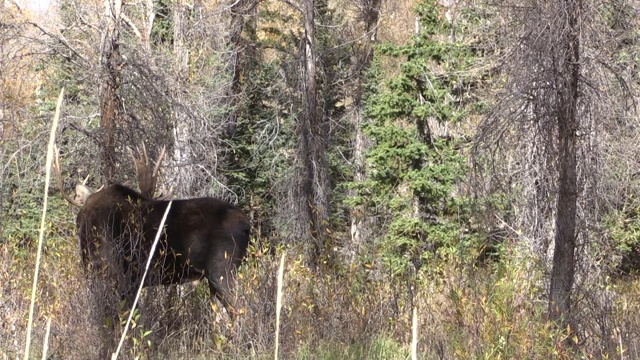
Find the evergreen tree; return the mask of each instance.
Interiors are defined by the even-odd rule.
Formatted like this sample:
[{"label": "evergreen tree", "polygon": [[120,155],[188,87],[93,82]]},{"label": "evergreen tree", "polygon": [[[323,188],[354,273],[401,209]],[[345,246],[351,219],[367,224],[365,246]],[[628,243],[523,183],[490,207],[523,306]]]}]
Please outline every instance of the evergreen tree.
[{"label": "evergreen tree", "polygon": [[[477,237],[470,230],[470,206],[468,200],[459,190],[468,168],[461,149],[465,141],[452,130],[467,118],[464,88],[468,80],[464,72],[472,59],[471,51],[464,44],[447,40],[451,25],[442,16],[444,9],[434,1],[422,1],[416,9],[421,29],[411,42],[402,46],[385,45],[378,47],[370,74],[369,88],[366,100],[366,113],[370,120],[365,129],[373,144],[367,156],[369,167],[367,181],[354,185],[359,191],[359,196],[352,200],[366,205],[382,223],[383,231],[379,244],[383,258],[395,273],[400,274],[409,270],[411,264],[417,268],[434,255],[446,256],[452,253],[471,255],[467,251],[476,249],[474,241]],[[383,82],[380,63],[387,57],[402,59],[398,75]]]}]

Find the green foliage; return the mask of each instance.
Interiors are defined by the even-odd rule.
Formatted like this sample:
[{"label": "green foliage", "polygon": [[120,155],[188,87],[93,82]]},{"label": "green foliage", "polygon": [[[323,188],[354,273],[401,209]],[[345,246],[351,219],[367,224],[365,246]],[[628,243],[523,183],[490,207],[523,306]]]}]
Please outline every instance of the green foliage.
[{"label": "green foliage", "polygon": [[529,262],[532,256],[525,248],[520,248],[516,245],[498,248],[500,260],[485,268],[478,268],[474,271],[459,278],[454,269],[449,265],[445,265],[445,273],[452,274],[438,291],[446,295],[453,315],[442,320],[447,342],[456,358],[472,359],[529,359],[572,358],[571,350],[556,346],[567,336],[563,329],[555,327],[545,319],[547,304],[543,297],[543,271]]},{"label": "green foliage", "polygon": [[[621,257],[620,261],[616,266],[622,273],[629,274],[638,274],[640,271],[640,205],[634,197],[630,197],[629,202],[625,209],[612,211],[605,216],[603,222],[603,226],[605,233],[610,240],[610,243],[607,249],[612,247],[617,255]],[[610,253],[606,256],[610,257]]]},{"label": "green foliage", "polygon": [[[149,337],[153,331],[151,330],[145,329],[145,324],[142,322],[140,310],[136,308],[131,319],[130,327],[128,331],[126,339],[130,342],[130,347],[129,352],[133,358],[148,358],[145,355],[149,353],[149,349],[152,347],[152,343]],[[120,328],[123,332],[129,316],[130,310],[127,310],[120,314],[119,313]],[[122,307],[126,306],[123,300],[120,305]]]},{"label": "green foliage", "polygon": [[[257,210],[260,232],[269,234],[274,228],[271,223],[276,209],[281,210],[282,195],[276,192],[277,184],[287,182],[292,171],[291,162],[297,147],[295,131],[297,123],[303,112],[300,71],[303,38],[299,27],[283,28],[282,23],[300,22],[300,17],[263,8],[258,12],[261,20],[259,29],[254,28],[255,24],[247,23],[243,33],[243,42],[254,44],[242,55],[239,80],[242,90],[240,100],[229,112],[235,114],[236,124],[235,131],[228,144],[233,157],[227,165],[230,183],[235,187],[248,191],[246,198],[254,202],[251,207]],[[344,105],[339,101],[345,97],[340,86],[349,75],[350,55],[349,48],[341,45],[345,42],[331,25],[342,23],[335,13],[323,2],[318,2],[316,22],[324,26],[317,26],[318,75],[317,79],[319,103],[325,124],[329,128],[329,122],[344,116]],[[330,134],[332,143],[327,154],[332,179],[344,178],[343,173],[348,171],[342,154],[351,144],[351,129],[340,126]],[[335,221],[345,221],[337,215]],[[333,206],[341,205],[339,201],[334,201]]]},{"label": "green foliage", "polygon": [[68,58],[55,57],[35,69],[48,80],[42,84],[41,90],[36,100],[45,102],[40,106],[39,110],[50,114],[55,110],[56,100],[61,88],[65,88],[65,106],[86,106],[95,109],[98,105],[97,101],[91,97],[89,89],[92,85],[85,80],[77,77],[77,75],[81,70],[77,63]]},{"label": "green foliage", "polygon": [[391,338],[387,338],[380,336],[371,341],[371,343],[359,343],[348,345],[342,345],[338,346],[334,343],[323,343],[316,347],[305,345],[300,348],[294,358],[300,360],[314,359],[335,360],[364,359],[399,360],[409,358],[409,348]]},{"label": "green foliage", "polygon": [[290,110],[292,105],[288,86],[278,74],[283,64],[279,61],[271,61],[266,59],[265,49],[271,46],[273,39],[268,38],[263,41],[258,41],[252,32],[247,31],[244,35],[251,42],[256,44],[251,54],[242,57],[243,63],[240,67],[240,86],[243,90],[235,107],[226,110],[235,115],[235,131],[227,141],[228,151],[225,167],[229,185],[235,189],[241,189],[246,192],[243,198],[246,202],[241,206],[254,209],[257,222],[254,225],[255,233],[270,233],[274,232],[273,215],[276,209],[281,205],[277,203],[277,194],[274,189],[283,176],[289,173],[289,160],[286,154],[293,146],[294,122]]},{"label": "green foliage", "polygon": [[[462,151],[466,141],[445,130],[466,120],[467,113],[463,102],[465,94],[461,90],[468,81],[464,71],[473,58],[464,44],[447,42],[444,32],[449,26],[441,16],[442,8],[432,1],[424,1],[416,8],[423,29],[410,43],[403,46],[383,45],[377,49],[369,79],[366,101],[366,112],[371,121],[364,129],[374,143],[367,155],[369,166],[369,176],[366,182],[351,185],[358,190],[358,195],[352,199],[352,203],[361,204],[380,213],[387,220],[386,231],[380,243],[383,258],[396,274],[406,273],[412,263],[418,266],[435,254],[439,256],[461,252],[472,258],[476,253],[478,236],[470,229],[471,203],[459,189],[469,169]],[[399,73],[391,76],[384,74],[382,64],[385,59],[400,61]]]},{"label": "green foliage", "polygon": [[[4,195],[0,215],[3,220],[3,231],[0,235],[0,241],[5,241],[14,245],[25,246],[37,244],[37,237],[42,211],[42,192],[44,188],[44,154],[46,150],[45,144],[41,135],[46,133],[46,123],[29,122],[16,128],[16,132],[22,137],[22,143],[9,140],[3,142],[3,146],[9,156],[0,158],[3,162],[0,166],[1,175]],[[47,107],[47,102],[42,104]]]},{"label": "green foliage", "polygon": [[[170,45],[173,41],[173,20],[171,17],[171,3],[166,0],[158,0],[156,3],[156,17],[151,30],[151,37],[155,45],[160,46],[165,46]],[[178,7],[178,4],[173,5]]]}]

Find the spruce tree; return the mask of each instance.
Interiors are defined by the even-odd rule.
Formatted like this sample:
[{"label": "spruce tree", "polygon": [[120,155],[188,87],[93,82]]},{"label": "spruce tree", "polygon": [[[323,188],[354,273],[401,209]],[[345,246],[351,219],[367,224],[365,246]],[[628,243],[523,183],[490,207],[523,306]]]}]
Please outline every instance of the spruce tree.
[{"label": "spruce tree", "polygon": [[[366,99],[366,114],[369,119],[365,129],[373,144],[367,155],[368,166],[368,180],[353,185],[360,194],[352,200],[368,207],[377,218],[382,229],[378,245],[386,264],[395,274],[402,274],[413,267],[418,268],[434,256],[447,256],[454,253],[465,256],[473,253],[476,236],[470,230],[470,207],[468,199],[460,191],[468,166],[462,150],[466,140],[454,130],[470,116],[466,109],[464,90],[470,80],[465,71],[472,61],[472,53],[466,45],[449,39],[450,25],[442,16],[445,9],[434,1],[422,1],[416,9],[421,29],[409,43],[401,46],[385,45],[378,47],[370,73],[369,87]],[[400,62],[399,73],[386,81],[380,65],[383,60]]]}]

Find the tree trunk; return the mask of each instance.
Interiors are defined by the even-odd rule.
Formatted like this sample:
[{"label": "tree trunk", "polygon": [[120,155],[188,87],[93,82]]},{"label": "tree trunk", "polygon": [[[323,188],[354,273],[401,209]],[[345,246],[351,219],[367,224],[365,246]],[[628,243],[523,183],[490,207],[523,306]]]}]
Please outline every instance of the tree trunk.
[{"label": "tree trunk", "polygon": [[151,36],[155,19],[156,11],[153,0],[144,0],[145,20],[143,32],[141,35],[141,41],[143,49],[149,54],[151,54]]},{"label": "tree trunk", "polygon": [[100,94],[100,124],[103,134],[102,153],[101,153],[103,184],[110,184],[114,182],[116,174],[115,159],[115,137],[118,120],[117,119],[122,113],[122,107],[118,95],[121,79],[120,72],[122,63],[119,46],[119,38],[122,4],[122,0],[105,0],[107,23],[107,27],[103,41],[104,43],[102,58],[102,75],[103,79]]},{"label": "tree trunk", "polygon": [[184,4],[184,0],[174,0],[172,11],[173,13],[173,40],[174,54],[177,73],[177,77],[182,81],[186,80],[188,68],[188,61],[189,55],[187,47],[185,45],[186,9],[186,5]]},{"label": "tree trunk", "polygon": [[[361,15],[364,22],[364,28],[366,35],[363,39],[363,43],[362,47],[356,49],[356,61],[354,65],[357,73],[353,115],[352,119],[355,132],[355,139],[353,159],[355,168],[354,181],[358,182],[366,180],[366,160],[365,155],[368,148],[368,140],[363,131],[364,105],[362,102],[362,97],[366,80],[365,73],[373,57],[373,50],[371,45],[376,42],[377,32],[377,25],[379,20],[381,0],[363,0],[361,5],[362,11]],[[350,214],[352,247],[349,252],[354,256],[364,248],[365,239],[368,238],[368,232],[371,225],[366,216],[364,215],[365,211],[359,206],[352,210]]]},{"label": "tree trunk", "polygon": [[[355,129],[355,139],[353,159],[354,165],[354,182],[362,182],[366,180],[367,176],[366,159],[365,154],[369,147],[369,142],[362,128],[364,120],[363,110],[361,104],[355,104],[354,112],[352,119]],[[364,250],[369,229],[372,225],[365,214],[365,209],[361,206],[357,206],[350,211],[351,235],[351,248],[349,252],[353,257],[360,253],[363,248]],[[355,260],[355,257],[350,260]]]},{"label": "tree trunk", "polygon": [[328,132],[318,108],[317,67],[316,68],[317,55],[315,25],[315,0],[303,0],[304,40],[304,71],[303,114],[299,121],[297,129],[298,135],[298,153],[297,159],[298,179],[295,191],[295,200],[298,206],[298,227],[303,239],[310,238],[311,242],[308,246],[308,259],[312,268],[316,267],[325,249],[328,229],[328,214],[329,210],[330,186],[326,153]]},{"label": "tree trunk", "polygon": [[[228,44],[231,54],[229,61],[229,67],[232,74],[232,80],[228,98],[231,102],[231,105],[238,104],[236,100],[242,91],[240,79],[242,59],[241,55],[243,51],[242,38],[242,34],[246,21],[245,17],[257,7],[257,0],[239,0],[234,2],[230,9],[230,27],[229,40]],[[225,128],[225,132],[224,137],[228,139],[232,138],[235,132],[237,125],[237,111],[231,110],[229,118]]]},{"label": "tree trunk", "polygon": [[299,157],[302,162],[302,175],[301,204],[308,218],[309,234],[313,242],[309,250],[309,260],[315,266],[320,250],[320,241],[314,214],[314,208],[315,204],[313,184],[314,170],[314,161],[312,148],[314,140],[312,136],[312,129],[318,121],[317,90],[316,74],[317,70],[316,65],[315,11],[315,0],[303,0],[304,39],[304,105],[304,112],[300,124],[300,150]]},{"label": "tree trunk", "polygon": [[229,146],[224,147],[222,158],[227,169],[236,170],[241,167],[237,154],[233,146],[237,142],[236,133],[238,126],[238,114],[245,102],[242,96],[243,89],[241,81],[241,74],[243,69],[245,45],[243,44],[242,35],[246,22],[247,15],[255,11],[258,2],[255,0],[239,0],[231,2],[233,3],[230,8],[229,37],[227,45],[230,51],[227,67],[227,71],[232,74],[230,86],[226,90],[226,101],[229,109],[228,116],[223,126],[222,137]]},{"label": "tree trunk", "polygon": [[579,21],[581,6],[581,0],[565,0],[566,20],[565,43],[566,47],[565,58],[557,81],[559,106],[557,115],[559,152],[558,156],[558,189],[556,223],[555,248],[550,286],[549,310],[551,319],[559,323],[571,324],[571,305],[570,294],[574,282],[575,266],[575,261],[577,202],[577,152],[576,141],[578,125],[577,113],[578,109],[578,91],[580,67],[580,32]]},{"label": "tree trunk", "polygon": [[[191,179],[190,175],[191,169],[185,165],[190,163],[191,156],[189,150],[188,142],[189,138],[189,126],[188,117],[185,111],[179,106],[175,106],[173,110],[173,165],[167,168],[166,176],[174,187],[174,191],[180,195],[187,195],[190,191]],[[174,87],[172,96],[179,105],[184,103],[182,88],[184,89],[189,80],[188,77],[188,70],[189,52],[185,42],[185,32],[187,8],[184,0],[175,0],[172,5],[173,27],[173,50],[175,71],[174,79],[176,86]]]}]

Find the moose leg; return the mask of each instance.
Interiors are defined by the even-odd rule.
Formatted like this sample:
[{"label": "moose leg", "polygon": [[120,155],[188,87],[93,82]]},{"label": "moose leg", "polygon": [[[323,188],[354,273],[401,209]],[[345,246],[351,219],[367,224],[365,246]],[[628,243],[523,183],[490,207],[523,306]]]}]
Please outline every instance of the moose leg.
[{"label": "moose leg", "polygon": [[133,281],[128,283],[123,284],[122,289],[119,291],[120,295],[120,299],[124,306],[123,310],[127,311],[131,311],[133,306],[137,291],[138,287],[133,285]]},{"label": "moose leg", "polygon": [[231,319],[235,318],[236,313],[233,302],[230,295],[230,280],[228,276],[215,275],[211,274],[207,274],[208,281],[211,295],[211,302],[216,298],[220,301],[227,311]]}]

